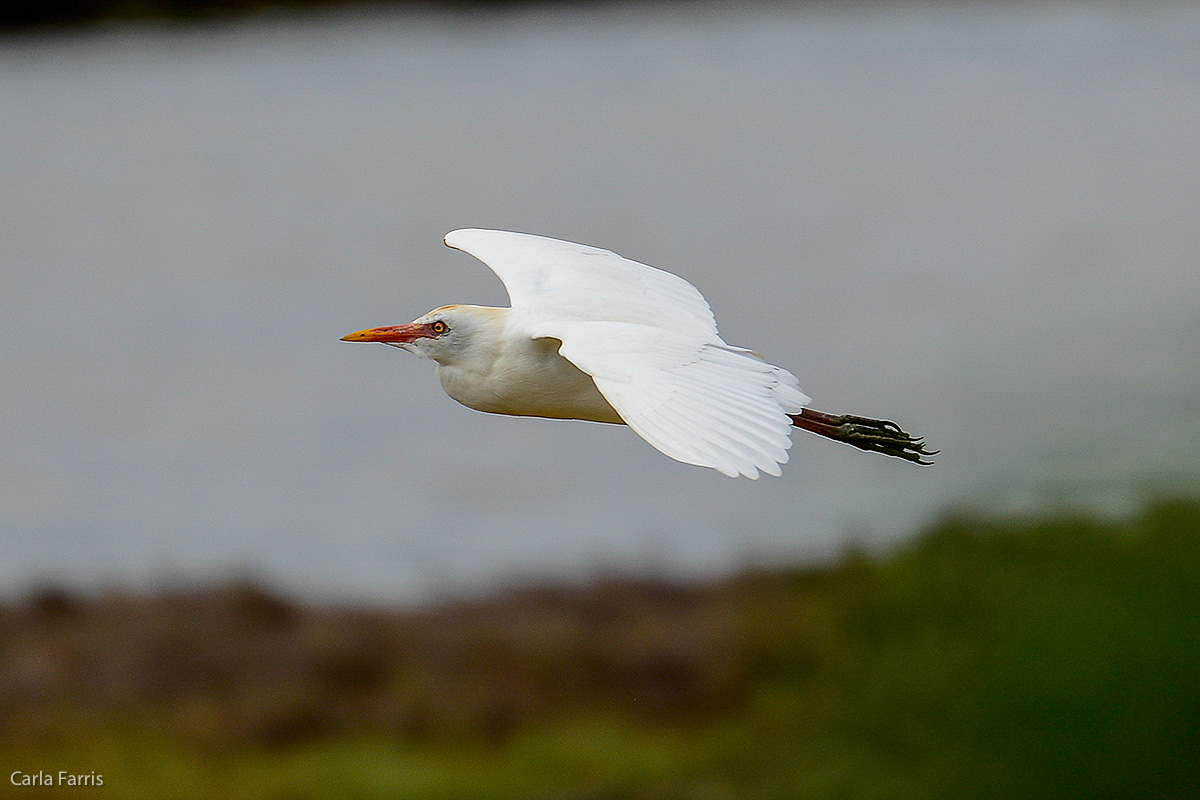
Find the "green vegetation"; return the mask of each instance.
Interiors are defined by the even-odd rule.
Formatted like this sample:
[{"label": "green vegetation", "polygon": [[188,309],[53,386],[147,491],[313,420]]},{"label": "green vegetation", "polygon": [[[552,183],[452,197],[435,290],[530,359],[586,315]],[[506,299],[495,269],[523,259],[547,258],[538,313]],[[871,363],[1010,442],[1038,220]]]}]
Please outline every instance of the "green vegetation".
[{"label": "green vegetation", "polygon": [[900,552],[876,559],[854,553],[832,570],[763,571],[704,586],[617,578],[578,588],[530,588],[420,611],[303,608],[246,585],[148,598],[118,594],[87,599],[48,590],[0,614],[0,795],[61,796],[68,791],[11,787],[11,771],[101,773],[104,787],[71,792],[114,798],[717,798],[1200,797],[1200,502],[1159,503],[1132,519],[1110,523],[1081,518],[1022,520],[947,519]]}]

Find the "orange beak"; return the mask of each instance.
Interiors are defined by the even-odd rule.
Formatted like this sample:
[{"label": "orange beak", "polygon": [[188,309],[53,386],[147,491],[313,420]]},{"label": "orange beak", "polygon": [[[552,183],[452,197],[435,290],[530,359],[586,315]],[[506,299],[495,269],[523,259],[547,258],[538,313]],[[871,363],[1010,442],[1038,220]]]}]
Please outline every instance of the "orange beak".
[{"label": "orange beak", "polygon": [[341,341],[353,342],[408,343],[420,338],[425,338],[432,335],[428,329],[429,325],[411,323],[400,325],[367,329],[345,335]]}]

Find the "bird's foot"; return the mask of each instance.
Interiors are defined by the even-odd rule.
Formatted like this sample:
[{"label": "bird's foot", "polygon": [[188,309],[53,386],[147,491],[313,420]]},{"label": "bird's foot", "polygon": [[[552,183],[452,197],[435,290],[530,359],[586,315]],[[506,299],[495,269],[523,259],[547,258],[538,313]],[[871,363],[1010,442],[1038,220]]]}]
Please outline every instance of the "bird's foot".
[{"label": "bird's foot", "polygon": [[834,415],[806,408],[796,415],[790,415],[794,425],[809,431],[865,450],[905,459],[919,464],[928,465],[934,463],[928,458],[940,452],[927,450],[921,437],[912,437],[894,422],[851,415]]}]

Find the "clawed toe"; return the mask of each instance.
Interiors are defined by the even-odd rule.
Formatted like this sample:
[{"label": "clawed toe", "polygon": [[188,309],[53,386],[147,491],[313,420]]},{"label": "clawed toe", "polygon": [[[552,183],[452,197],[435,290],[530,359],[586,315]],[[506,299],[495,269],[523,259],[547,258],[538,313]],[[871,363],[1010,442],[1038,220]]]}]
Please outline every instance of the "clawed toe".
[{"label": "clawed toe", "polygon": [[791,416],[795,425],[823,436],[869,451],[905,459],[918,464],[929,465],[934,463],[929,459],[940,451],[925,449],[923,437],[913,437],[892,421],[849,415],[836,416],[805,408],[800,414]]}]

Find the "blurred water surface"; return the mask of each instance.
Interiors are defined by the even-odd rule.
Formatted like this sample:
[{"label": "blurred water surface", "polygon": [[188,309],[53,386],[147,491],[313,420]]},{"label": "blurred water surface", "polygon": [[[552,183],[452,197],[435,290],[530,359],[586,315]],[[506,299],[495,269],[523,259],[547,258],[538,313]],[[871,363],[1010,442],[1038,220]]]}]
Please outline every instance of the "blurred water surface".
[{"label": "blurred water surface", "polygon": [[[199,29],[116,29],[0,42],[0,588],[9,593],[49,580],[80,587],[196,580],[247,570],[302,596],[410,600],[528,575],[572,577],[603,568],[705,575],[760,561],[828,558],[851,542],[884,546],[955,503],[1014,509],[1065,505],[1121,512],[1147,491],[1185,489],[1200,478],[1200,10],[1188,3],[899,4],[721,9],[522,10],[496,14],[362,15],[311,21],[256,21]],[[796,373],[818,409],[892,417],[942,450],[936,467],[918,468],[797,433],[783,478],[740,482],[666,459],[624,428],[485,416],[443,396],[430,364],[394,350],[338,343],[352,329],[406,321],[443,302],[505,303],[502,285],[478,262],[441,246],[441,235],[461,225],[525,230],[595,244],[684,275],[706,293],[728,342],[753,347]]]}]

